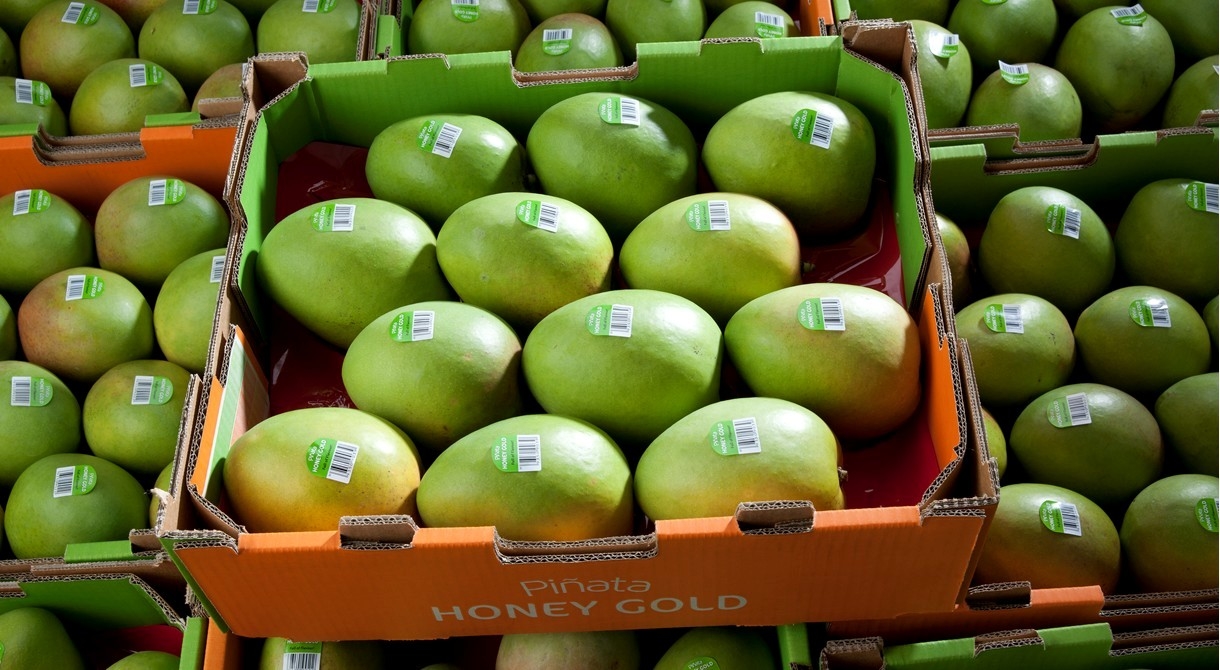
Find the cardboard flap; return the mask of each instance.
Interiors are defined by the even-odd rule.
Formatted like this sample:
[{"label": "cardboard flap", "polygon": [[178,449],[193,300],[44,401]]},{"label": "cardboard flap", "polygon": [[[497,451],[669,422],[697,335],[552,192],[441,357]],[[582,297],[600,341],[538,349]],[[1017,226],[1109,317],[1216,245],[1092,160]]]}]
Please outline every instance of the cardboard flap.
[{"label": "cardboard flap", "polygon": [[1220,632],[1220,626],[1213,623],[1194,626],[1170,628],[1115,634],[1113,648],[1116,652],[1120,650],[1130,652],[1138,648],[1171,645],[1177,645],[1185,643],[1209,642],[1214,646],[1217,642],[1217,637]]},{"label": "cardboard flap", "polygon": [[1029,606],[1032,588],[1029,582],[1008,582],[1004,583],[995,583],[969,588],[965,601],[971,610],[979,610]]},{"label": "cardboard flap", "polygon": [[587,561],[621,560],[649,558],[656,555],[659,547],[655,532],[643,535],[621,536],[570,542],[540,541],[516,541],[506,539],[494,532],[495,553],[502,563],[539,563],[552,562],[569,563]]},{"label": "cardboard flap", "polygon": [[1084,144],[1080,138],[1034,141],[1021,141],[1018,137],[1020,127],[1016,124],[1000,124],[996,125],[938,129],[928,130],[928,140],[931,147],[979,143],[987,147],[988,155],[997,158],[1026,157],[1052,157],[1056,156],[1077,157],[1096,150],[1095,142]]},{"label": "cardboard flap", "polygon": [[882,652],[884,643],[880,637],[871,637],[848,640],[829,640],[819,655],[819,670],[882,670],[886,667]]},{"label": "cardboard flap", "polygon": [[343,548],[356,548],[367,549],[371,545],[382,545],[375,548],[409,548],[419,528],[412,517],[408,515],[382,515],[378,516],[342,516],[338,527]]}]

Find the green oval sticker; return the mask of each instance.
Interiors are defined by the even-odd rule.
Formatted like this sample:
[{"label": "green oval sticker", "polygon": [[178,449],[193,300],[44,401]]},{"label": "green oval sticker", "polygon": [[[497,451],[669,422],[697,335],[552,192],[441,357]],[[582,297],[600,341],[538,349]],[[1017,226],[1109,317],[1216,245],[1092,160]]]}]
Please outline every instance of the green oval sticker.
[{"label": "green oval sticker", "polygon": [[1220,184],[1207,183],[1195,181],[1189,184],[1186,189],[1186,203],[1192,209],[1214,214],[1220,212]]},{"label": "green oval sticker", "polygon": [[1024,334],[1023,319],[1020,305],[1014,304],[988,304],[984,310],[984,322],[988,329],[997,333]]},{"label": "green oval sticker", "polygon": [[1131,320],[1143,327],[1166,328],[1172,327],[1169,306],[1166,300],[1158,297],[1156,298],[1138,299],[1129,304],[1129,313]]},{"label": "green oval sticker", "polygon": [[128,69],[129,73],[129,84],[131,88],[136,88],[159,85],[164,79],[164,72],[161,67],[153,64],[136,63],[129,65]]},{"label": "green oval sticker", "polygon": [[599,102],[598,113],[603,122],[613,125],[627,125],[639,127],[640,123],[640,112],[638,100],[622,97],[608,97]]},{"label": "green oval sticker", "polygon": [[599,336],[631,337],[633,322],[633,307],[629,305],[612,304],[614,305],[599,305],[592,308],[586,315],[586,328],[592,335]]},{"label": "green oval sticker", "polygon": [[720,670],[720,666],[714,658],[706,656],[702,656],[690,660],[683,666],[683,670]]},{"label": "green oval sticker", "polygon": [[698,201],[689,206],[685,213],[685,221],[691,229],[698,232],[709,231],[726,231],[731,229],[731,222],[728,201],[722,200]]},{"label": "green oval sticker", "polygon": [[784,17],[776,14],[762,11],[756,11],[754,16],[755,30],[755,34],[761,38],[777,38],[784,37],[786,33],[785,26]]},{"label": "green oval sticker", "polygon": [[318,13],[323,14],[331,12],[336,6],[337,0],[303,0],[301,11],[305,13]]},{"label": "green oval sticker", "polygon": [[95,469],[89,465],[78,465],[76,466],[64,466],[56,469],[54,482],[53,497],[58,498],[62,497],[86,495],[92,491],[96,485],[97,475]]},{"label": "green oval sticker", "polygon": [[104,283],[100,276],[81,274],[79,275],[68,275],[65,292],[65,301],[73,301],[83,299],[95,299],[104,293]]},{"label": "green oval sticker", "polygon": [[71,2],[61,18],[61,22],[84,26],[91,26],[95,24],[99,21],[101,13],[97,6],[91,3],[79,2]]},{"label": "green oval sticker", "polygon": [[214,13],[218,6],[217,0],[183,0],[182,9],[182,14],[187,15],[208,15]]},{"label": "green oval sticker", "polygon": [[1057,428],[1066,428],[1090,424],[1092,419],[1088,404],[1087,393],[1077,393],[1055,399],[1048,405],[1046,410],[1048,421]]},{"label": "green oval sticker", "polygon": [[351,232],[354,228],[354,219],[357,205],[348,203],[329,203],[321,206],[315,210],[311,216],[311,225],[316,232]]},{"label": "green oval sticker", "polygon": [[182,180],[171,178],[165,179],[154,179],[149,182],[148,207],[156,206],[175,205],[183,201],[186,196],[186,185]]},{"label": "green oval sticker", "polygon": [[528,226],[537,228],[553,233],[558,231],[560,210],[558,206],[552,203],[536,200],[526,200],[519,202],[515,209],[516,218],[522,223]]},{"label": "green oval sticker", "polygon": [[1195,510],[1196,517],[1200,525],[1205,529],[1213,533],[1220,532],[1220,520],[1218,520],[1217,505],[1217,498],[1203,498],[1196,503]]},{"label": "green oval sticker", "polygon": [[33,213],[37,214],[47,210],[51,204],[51,198],[49,193],[41,189],[29,189],[18,191],[14,193],[13,209],[13,216],[19,216]]},{"label": "green oval sticker", "polygon": [[1029,68],[1027,64],[1009,64],[1002,61],[998,61],[999,70],[1002,78],[1005,82],[1015,86],[1020,86],[1026,84],[1030,80]]},{"label": "green oval sticker", "polygon": [[526,435],[521,434],[513,436],[502,436],[492,444],[491,454],[493,463],[498,470],[505,473],[536,472],[542,470],[540,440],[540,435]]},{"label": "green oval sticker", "polygon": [[812,109],[802,109],[793,115],[790,126],[793,136],[800,141],[824,149],[829,149],[831,142],[834,123],[830,116],[820,115]]},{"label": "green oval sticker", "polygon": [[17,78],[14,83],[15,101],[20,104],[27,104],[44,107],[50,103],[52,95],[48,85],[41,81]]},{"label": "green oval sticker", "polygon": [[713,424],[709,434],[709,439],[712,449],[718,454],[724,456],[761,453],[761,443],[755,417],[747,417],[738,419],[720,421]]},{"label": "green oval sticker", "polygon": [[131,405],[165,405],[173,396],[174,388],[171,380],[165,377],[148,375],[138,375],[134,377]]},{"label": "green oval sticker", "polygon": [[1148,15],[1139,3],[1127,8],[1118,8],[1112,9],[1110,13],[1121,25],[1134,26],[1139,26],[1146,22]]},{"label": "green oval sticker", "polygon": [[960,48],[960,39],[959,35],[951,33],[941,33],[938,38],[935,53],[937,57],[948,59],[957,54]]},{"label": "green oval sticker", "polygon": [[331,438],[320,438],[312,442],[306,454],[306,463],[310,473],[317,476],[348,485],[350,480],[359,449],[358,445]]},{"label": "green oval sticker", "polygon": [[451,0],[452,15],[460,21],[468,23],[476,21],[479,17],[479,0]]},{"label": "green oval sticker", "polygon": [[1043,502],[1039,509],[1039,514],[1042,524],[1049,530],[1056,533],[1077,536],[1082,536],[1082,528],[1077,508],[1074,504],[1049,500]]},{"label": "green oval sticker", "polygon": [[415,342],[434,339],[434,331],[435,312],[430,310],[402,311],[390,322],[389,333],[391,339],[397,342]]},{"label": "green oval sticker", "polygon": [[43,407],[50,403],[53,398],[54,392],[50,380],[41,377],[21,376],[15,376],[11,378],[10,405],[17,407]]},{"label": "green oval sticker", "polygon": [[803,301],[798,308],[797,315],[797,320],[805,329],[821,331],[845,331],[845,319],[840,298],[811,298]]},{"label": "green oval sticker", "polygon": [[555,29],[544,29],[542,37],[542,49],[543,53],[549,56],[558,56],[566,53],[570,50],[571,42],[573,38],[573,29],[569,28],[557,28]]},{"label": "green oval sticker", "polygon": [[1069,237],[1073,239],[1079,239],[1081,228],[1081,211],[1061,204],[1053,204],[1048,207],[1045,214],[1045,222],[1048,232]]}]

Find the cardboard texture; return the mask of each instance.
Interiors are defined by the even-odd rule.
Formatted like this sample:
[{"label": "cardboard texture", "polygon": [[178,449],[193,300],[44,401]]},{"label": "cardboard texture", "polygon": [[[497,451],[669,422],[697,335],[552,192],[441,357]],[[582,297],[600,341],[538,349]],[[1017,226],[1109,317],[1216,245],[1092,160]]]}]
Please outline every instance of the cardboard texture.
[{"label": "cardboard texture", "polygon": [[973,637],[892,646],[884,645],[880,638],[874,637],[829,643],[820,653],[819,663],[823,670],[913,670],[925,668],[940,670],[983,668],[998,670],[1038,667],[1048,670],[1104,670],[1126,668],[1209,668],[1217,665],[1217,626],[1214,622],[1194,626],[1158,628],[1129,633],[1113,633],[1107,623],[1052,628],[1003,630]]},{"label": "cardboard texture", "polygon": [[[995,503],[991,481],[978,478],[977,444],[968,441],[955,339],[938,282],[944,269],[930,267],[925,145],[913,122],[906,80],[876,63],[887,60],[905,66],[910,42],[905,27],[889,27],[882,35],[863,28],[856,35],[869,59],[843,48],[838,37],[644,45],[638,63],[624,72],[603,73],[602,78],[516,83],[505,54],[420,57],[304,68],[290,59],[255,59],[253,89],[271,99],[267,106],[246,106],[247,126],[238,142],[241,162],[230,200],[243,224],[232,240],[234,256],[217,331],[217,349],[225,362],[201,394],[204,409],[177,479],[162,539],[220,630],[255,637],[282,635],[303,639],[417,639],[512,632],[646,628],[720,624],[775,625],[797,621],[886,617],[905,612],[951,610],[964,586],[979,532]],[[217,472],[231,441],[271,412],[265,339],[271,306],[261,303],[248,259],[278,215],[278,180],[286,160],[313,141],[366,147],[379,130],[400,119],[439,109],[484,114],[522,135],[539,113],[561,98],[594,89],[654,99],[703,128],[741,100],[787,88],[834,92],[862,107],[878,131],[882,186],[901,253],[901,280],[888,289],[910,306],[920,324],[925,364],[925,402],[914,428],[922,457],[904,456],[900,439],[889,453],[922,462],[928,476],[904,504],[884,504],[884,491],[869,491],[859,482],[855,510],[813,512],[806,503],[744,505],[736,516],[655,523],[640,535],[581,543],[521,543],[501,540],[491,528],[418,528],[406,517],[346,518],[336,531],[250,534],[224,513]]]},{"label": "cardboard texture", "polygon": [[183,669],[203,667],[202,636],[205,620],[185,616],[181,595],[184,591],[179,584],[176,598],[168,598],[170,591],[160,591],[135,574],[116,572],[101,574],[79,574],[59,576],[5,576],[0,579],[0,614],[26,607],[36,607],[50,610],[63,622],[89,667],[107,667],[132,651],[162,651],[181,656]]}]

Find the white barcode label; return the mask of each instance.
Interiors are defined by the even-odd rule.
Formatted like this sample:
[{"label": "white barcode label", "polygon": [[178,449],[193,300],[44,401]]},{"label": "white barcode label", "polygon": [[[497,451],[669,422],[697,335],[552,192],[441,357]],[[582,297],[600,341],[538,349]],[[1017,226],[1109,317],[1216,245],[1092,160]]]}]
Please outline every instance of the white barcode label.
[{"label": "white barcode label", "polygon": [[60,20],[65,23],[74,24],[78,21],[85,7],[84,2],[71,2]]},{"label": "white barcode label", "polygon": [[53,497],[56,498],[71,496],[73,492],[73,482],[75,471],[75,466],[64,466],[56,469],[55,474],[53,490]]},{"label": "white barcode label", "polygon": [[942,49],[945,47],[953,47],[959,45],[959,35],[950,33],[943,33],[940,40]]},{"label": "white barcode label", "polygon": [[142,87],[147,85],[147,70],[145,64],[133,64],[129,66],[129,81],[130,87]]},{"label": "white barcode label", "polygon": [[163,206],[167,200],[167,179],[158,179],[150,181],[149,185],[148,202],[148,206]]},{"label": "white barcode label", "polygon": [[65,297],[65,301],[71,301],[83,299],[86,283],[86,275],[70,275],[67,279]]},{"label": "white barcode label", "polygon": [[1081,210],[1069,207],[1066,209],[1063,227],[1063,234],[1074,239],[1079,239],[1081,227]]},{"label": "white barcode label", "polygon": [[722,200],[710,200],[708,203],[708,226],[709,230],[718,231],[726,231],[731,229],[731,225],[729,209],[729,202]]},{"label": "white barcode label", "polygon": [[32,80],[26,79],[15,79],[15,88],[16,102],[20,104],[33,104],[34,100],[33,95],[33,84]]},{"label": "white barcode label", "polygon": [[819,148],[828,149],[831,143],[833,128],[833,121],[828,115],[818,114],[814,119],[810,140],[810,144]]},{"label": "white barcode label", "polygon": [[1075,426],[1091,424],[1091,416],[1087,400],[1087,394],[1082,393],[1068,395],[1066,398],[1070,425]]},{"label": "white barcode label", "polygon": [[350,481],[359,449],[358,445],[341,441],[336,441],[330,464],[325,478],[336,481],[347,485]]},{"label": "white barcode label", "polygon": [[1064,534],[1072,535],[1078,537],[1082,535],[1082,527],[1080,517],[1077,508],[1074,504],[1063,502],[1059,502],[1059,510],[1061,515]]},{"label": "white barcode label", "polygon": [[411,322],[411,342],[433,339],[434,334],[434,325],[435,311],[429,311],[415,310],[413,314]]},{"label": "white barcode label", "polygon": [[1215,214],[1220,212],[1220,184],[1212,183],[1207,183],[1204,187],[1206,212]]},{"label": "white barcode label", "polygon": [[1011,75],[1028,75],[1029,69],[1027,64],[1009,64],[999,60],[999,68],[1003,73]]},{"label": "white barcode label", "polygon": [[733,419],[732,426],[738,454],[752,454],[761,452],[761,446],[756,421],[754,417],[750,417],[742,419]]},{"label": "white barcode label", "polygon": [[333,214],[331,230],[339,232],[351,232],[354,228],[354,220],[356,209],[356,204],[335,204]]},{"label": "white barcode label", "polygon": [[958,34],[948,33],[940,33],[938,41],[935,50],[935,55],[944,58],[949,58],[955,55],[959,51],[960,40]]},{"label": "white barcode label", "polygon": [[1134,17],[1144,13],[1144,10],[1139,3],[1128,8],[1116,8],[1111,10],[1111,15],[1118,18]]},{"label": "white barcode label", "polygon": [[219,283],[223,278],[223,273],[225,265],[225,255],[217,255],[212,258],[209,277],[210,283]]},{"label": "white barcode label", "polygon": [[139,375],[134,378],[131,405],[147,405],[151,404],[154,377],[150,375]]},{"label": "white barcode label", "polygon": [[516,435],[517,451],[517,472],[536,472],[542,470],[540,440],[540,435]]},{"label": "white barcode label", "polygon": [[843,312],[841,299],[837,298],[822,298],[821,302],[824,330],[845,331],[845,321]]},{"label": "white barcode label", "polygon": [[28,376],[16,376],[11,379],[11,384],[10,405],[20,407],[30,407],[32,404],[32,378]]},{"label": "white barcode label", "polygon": [[569,28],[564,28],[562,29],[544,29],[542,40],[545,42],[549,41],[570,40],[573,34],[573,30]]},{"label": "white barcode label", "polygon": [[537,221],[537,228],[553,233],[558,231],[559,225],[559,215],[560,211],[557,205],[543,201],[539,206]]},{"label": "white barcode label", "polygon": [[613,304],[610,311],[609,328],[608,333],[610,336],[630,338],[632,333],[633,311],[633,307],[629,305]]},{"label": "white barcode label", "polygon": [[183,4],[182,13],[189,15],[195,15],[199,13],[200,5],[200,0],[184,0]]},{"label": "white barcode label", "polygon": [[302,11],[308,13],[317,13],[319,5],[319,0],[303,0]]},{"label": "white barcode label", "polygon": [[774,27],[783,28],[784,26],[784,22],[782,17],[778,15],[760,11],[756,11],[754,19],[755,23],[767,25]]},{"label": "white barcode label", "polygon": [[1002,314],[1005,332],[1023,334],[1023,320],[1020,305],[1014,304],[1002,304]]},{"label": "white barcode label", "polygon": [[282,656],[283,660],[282,670],[320,670],[320,654],[316,653],[298,652],[286,653]]},{"label": "white barcode label", "polygon": [[1152,327],[1167,328],[1172,327],[1168,303],[1163,300],[1150,300],[1146,302],[1151,317]]},{"label": "white barcode label", "polygon": [[468,6],[479,6],[479,0],[451,0],[451,5]]},{"label": "white barcode label", "polygon": [[30,210],[32,191],[27,189],[18,191],[14,195],[13,215],[16,216],[28,214]]},{"label": "white barcode label", "polygon": [[620,99],[620,124],[640,126],[639,107],[639,102],[634,99],[624,97]]},{"label": "white barcode label", "polygon": [[431,153],[447,158],[451,157],[453,151],[462,131],[462,128],[446,123],[444,123],[438,133]]}]

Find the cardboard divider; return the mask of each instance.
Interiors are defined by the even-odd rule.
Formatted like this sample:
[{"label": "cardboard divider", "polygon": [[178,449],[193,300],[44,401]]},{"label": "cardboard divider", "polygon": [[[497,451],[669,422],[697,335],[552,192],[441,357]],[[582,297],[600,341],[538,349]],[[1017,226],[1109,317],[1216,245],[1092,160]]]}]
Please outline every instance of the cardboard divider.
[{"label": "cardboard divider", "polygon": [[[175,471],[180,494],[161,537],[219,627],[246,636],[286,635],[300,639],[416,639],[511,632],[645,628],[719,624],[774,625],[805,620],[850,619],[953,608],[965,581],[979,532],[996,503],[991,483],[960,471],[979,457],[970,453],[957,350],[936,270],[931,271],[926,147],[912,114],[906,71],[892,72],[877,62],[905,64],[910,38],[904,26],[889,26],[886,35],[857,34],[872,49],[843,51],[838,37],[777,39],[764,50],[758,40],[641,46],[640,62],[628,78],[516,83],[503,54],[407,58],[309,68],[284,58],[253,61],[252,86],[270,100],[248,106],[230,203],[244,224],[231,240],[233,255],[215,338],[224,361],[206,385],[183,471]],[[789,88],[834,91],[856,102],[877,125],[883,160],[877,183],[893,218],[890,244],[900,245],[902,272],[889,289],[916,317],[924,350],[925,396],[907,437],[891,440],[892,454],[910,451],[928,474],[905,483],[901,495],[868,489],[866,479],[850,476],[849,510],[813,512],[805,502],[744,505],[735,516],[658,522],[641,535],[565,544],[506,542],[491,528],[417,528],[409,518],[346,518],[336,530],[304,533],[249,533],[227,514],[219,473],[227,448],[249,427],[276,410],[268,376],[268,305],[262,304],[247,261],[286,207],[287,159],[303,148],[368,144],[377,130],[421,105],[487,114],[519,133],[556,100],[587,90],[619,91],[656,100],[704,127],[743,98]],[[716,96],[684,96],[675,90],[677,80],[685,87],[723,91]],[[385,104],[369,105],[371,90],[386,98]],[[286,375],[288,364],[276,358],[276,374]]]}]

